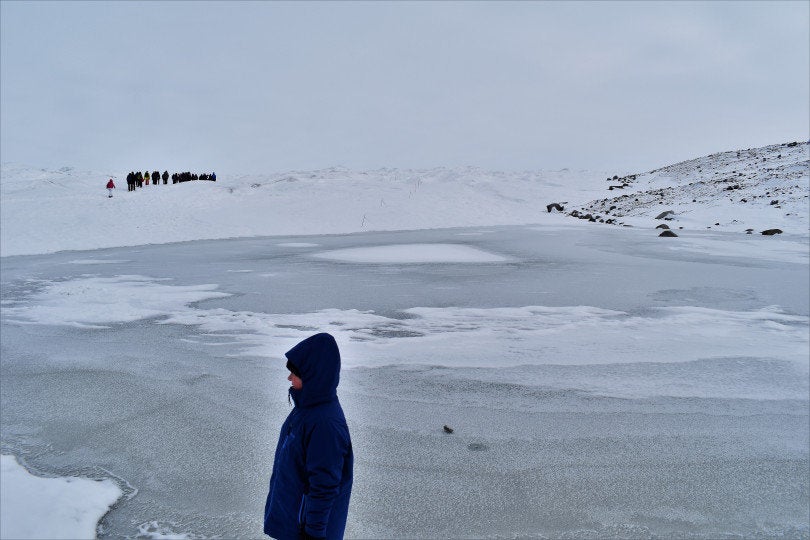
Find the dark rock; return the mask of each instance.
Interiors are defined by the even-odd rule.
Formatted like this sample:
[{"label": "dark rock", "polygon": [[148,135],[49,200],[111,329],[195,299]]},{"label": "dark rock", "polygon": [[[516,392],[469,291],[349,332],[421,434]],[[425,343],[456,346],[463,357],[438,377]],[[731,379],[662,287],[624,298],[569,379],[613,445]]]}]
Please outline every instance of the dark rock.
[{"label": "dark rock", "polygon": [[619,179],[618,178],[617,174],[616,176],[615,174],[612,179],[615,180]]},{"label": "dark rock", "polygon": [[740,201],[740,202],[745,203],[747,202],[747,199],[743,198]]},{"label": "dark rock", "polygon": [[451,434],[455,431],[453,429],[446,425],[444,425],[443,428],[444,432],[450,434]]},{"label": "dark rock", "polygon": [[579,211],[577,210],[572,210],[569,215],[573,217],[579,217]]},{"label": "dark rock", "polygon": [[609,211],[611,211],[617,208],[615,205],[611,205],[613,206],[610,206]]},{"label": "dark rock", "polygon": [[655,219],[662,219],[671,214],[674,214],[674,211],[669,210],[664,212],[663,212],[656,216]]},{"label": "dark rock", "polygon": [[779,229],[769,229],[761,232],[762,235],[769,235],[782,234],[783,231]]},{"label": "dark rock", "polygon": [[659,234],[659,237],[677,237],[678,235],[673,232],[674,231],[669,230],[665,230]]},{"label": "dark rock", "polygon": [[670,229],[670,227],[666,224],[660,224],[654,228],[658,229]]},{"label": "dark rock", "polygon": [[789,147],[793,147],[797,146],[798,143],[794,141],[794,142],[789,143],[785,146]]},{"label": "dark rock", "polygon": [[546,206],[547,210],[549,213],[554,209],[561,212],[564,211],[564,207],[562,206],[558,203],[551,203]]},{"label": "dark rock", "polygon": [[779,204],[779,201],[777,200],[772,200],[770,203],[770,205],[775,205]]}]

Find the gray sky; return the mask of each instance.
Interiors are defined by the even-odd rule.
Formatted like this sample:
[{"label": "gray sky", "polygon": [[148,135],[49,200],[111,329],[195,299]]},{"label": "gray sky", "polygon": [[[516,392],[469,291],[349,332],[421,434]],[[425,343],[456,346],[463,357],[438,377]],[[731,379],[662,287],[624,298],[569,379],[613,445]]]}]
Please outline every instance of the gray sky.
[{"label": "gray sky", "polygon": [[360,169],[470,165],[499,170],[582,168],[637,172],[718,151],[807,139],[810,131],[810,2],[519,2],[515,3],[461,2],[300,2],[20,2],[3,0],[0,4],[0,160],[45,167],[71,166],[115,170],[157,169],[229,172],[267,172],[340,166]]}]

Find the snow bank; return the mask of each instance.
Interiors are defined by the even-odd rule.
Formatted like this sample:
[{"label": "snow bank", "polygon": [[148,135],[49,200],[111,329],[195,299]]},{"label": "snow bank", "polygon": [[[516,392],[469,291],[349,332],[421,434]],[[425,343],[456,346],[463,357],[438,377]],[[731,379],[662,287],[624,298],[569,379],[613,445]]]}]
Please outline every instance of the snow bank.
[{"label": "snow bank", "polygon": [[96,539],[96,527],[99,520],[124,493],[112,480],[97,481],[78,477],[44,478],[31,475],[19,464],[14,456],[2,455],[0,459],[2,478],[0,485],[0,536],[4,539]]}]

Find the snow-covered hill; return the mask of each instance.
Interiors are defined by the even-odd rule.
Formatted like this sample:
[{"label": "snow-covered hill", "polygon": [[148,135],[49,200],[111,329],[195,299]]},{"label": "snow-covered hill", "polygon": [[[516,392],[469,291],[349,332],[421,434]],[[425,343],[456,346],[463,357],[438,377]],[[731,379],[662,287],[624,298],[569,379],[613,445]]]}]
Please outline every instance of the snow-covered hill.
[{"label": "snow-covered hill", "polygon": [[[808,236],[808,143],[796,143],[715,154],[641,174],[620,176],[588,171],[490,172],[475,168],[448,169],[352,171],[340,168],[259,175],[219,175],[217,183],[202,181],[143,187],[134,192],[127,192],[124,171],[80,171],[67,167],[55,171],[10,164],[0,166],[0,256],[4,256],[205,239],[269,235],[297,235],[369,231],[543,223],[596,226],[587,220],[576,220],[564,215],[573,210],[594,216],[596,221],[655,228],[655,216],[666,209],[674,211],[670,225],[690,230],[721,229],[743,232],[748,229],[780,228],[788,234]],[[112,173],[118,188],[110,200],[104,186]],[[546,205],[553,202],[563,203],[565,213],[547,212]]]},{"label": "snow-covered hill", "polygon": [[671,228],[692,230],[711,229],[744,232],[751,228],[756,233],[769,229],[778,228],[786,233],[807,235],[810,186],[810,163],[807,143],[792,142],[758,148],[725,152],[694,159],[641,174],[607,178],[606,196],[566,210],[581,219],[589,214],[598,222],[654,228],[664,222],[654,219],[663,212],[672,211],[667,217]]}]

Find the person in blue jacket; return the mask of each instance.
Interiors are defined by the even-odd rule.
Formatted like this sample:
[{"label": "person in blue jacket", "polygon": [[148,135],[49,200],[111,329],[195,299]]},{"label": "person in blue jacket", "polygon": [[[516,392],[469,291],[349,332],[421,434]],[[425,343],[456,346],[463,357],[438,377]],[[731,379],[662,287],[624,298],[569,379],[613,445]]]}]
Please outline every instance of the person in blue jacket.
[{"label": "person in blue jacket", "polygon": [[264,533],[279,540],[320,538],[339,539],[343,537],[346,522],[353,479],[353,451],[348,427],[336,392],[339,381],[340,355],[336,341],[329,333],[319,333],[302,341],[285,354],[291,385],[289,391],[294,407],[283,424],[276,449],[264,515]]}]

